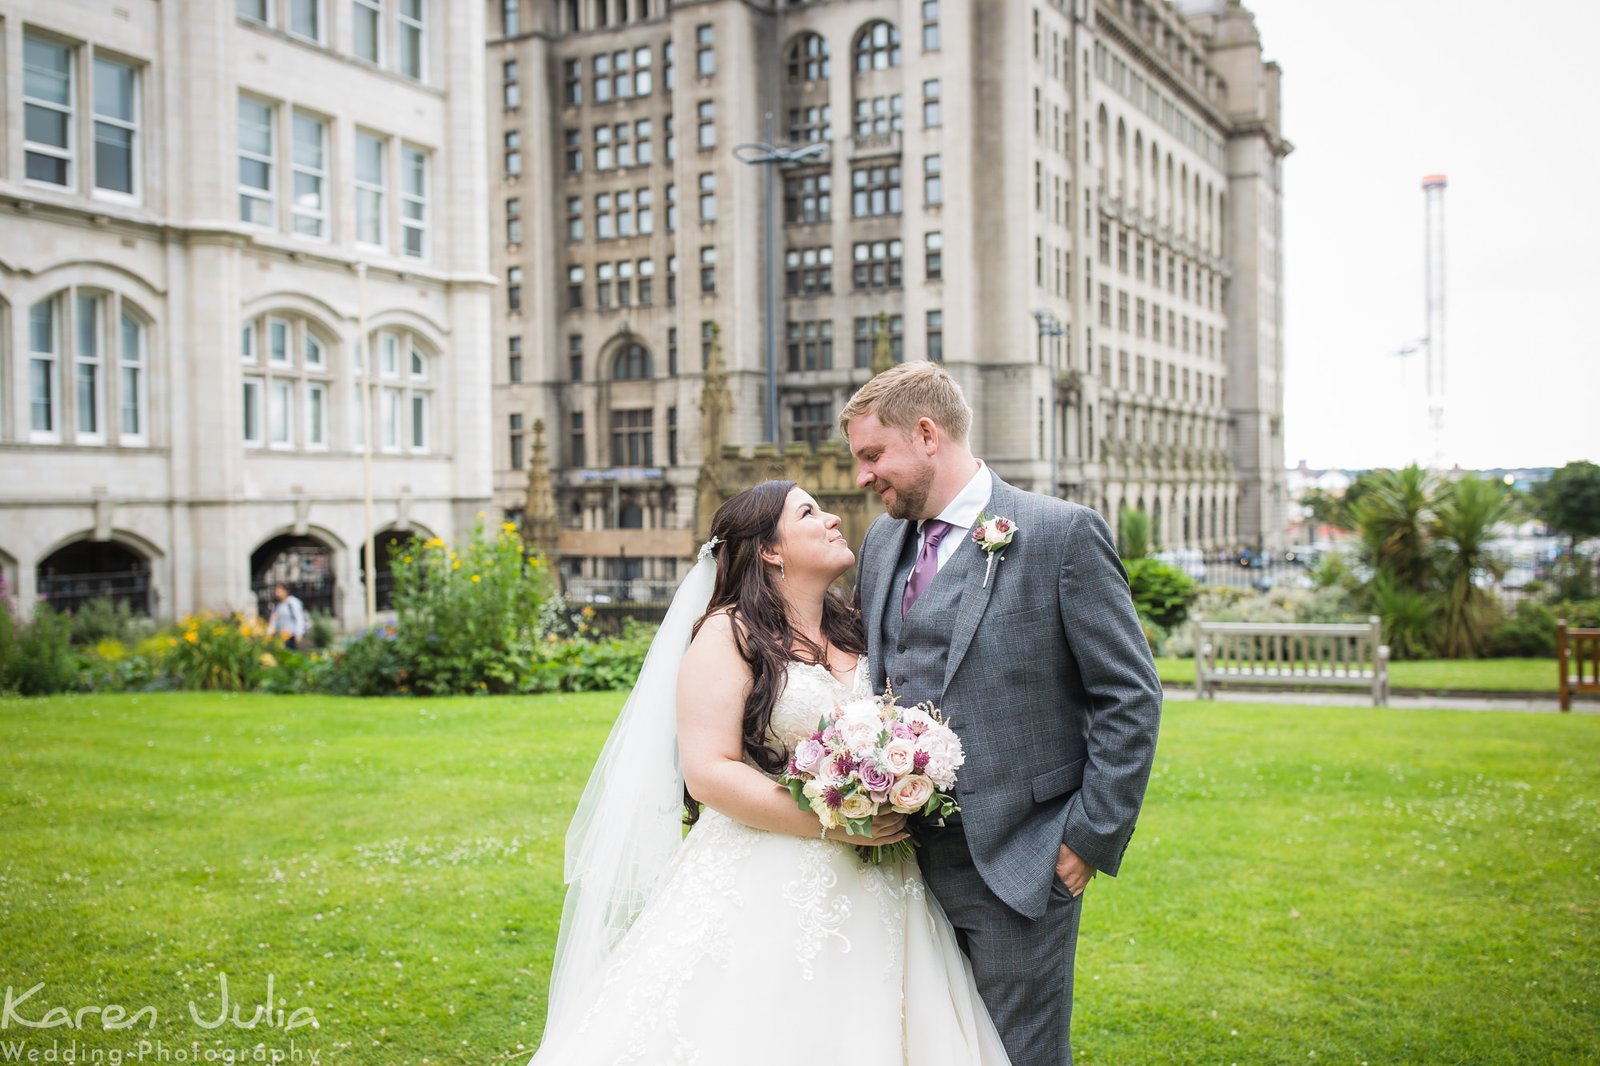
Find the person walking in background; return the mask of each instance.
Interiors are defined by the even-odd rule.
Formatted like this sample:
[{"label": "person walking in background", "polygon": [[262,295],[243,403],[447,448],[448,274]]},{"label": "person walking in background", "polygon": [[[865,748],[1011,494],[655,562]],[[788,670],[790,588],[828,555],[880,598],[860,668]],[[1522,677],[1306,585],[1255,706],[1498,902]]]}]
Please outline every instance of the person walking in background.
[{"label": "person walking in background", "polygon": [[274,587],[274,596],[277,602],[268,620],[268,631],[284,634],[286,649],[297,650],[309,630],[309,619],[302,601],[291,593],[287,585],[279,581]]}]

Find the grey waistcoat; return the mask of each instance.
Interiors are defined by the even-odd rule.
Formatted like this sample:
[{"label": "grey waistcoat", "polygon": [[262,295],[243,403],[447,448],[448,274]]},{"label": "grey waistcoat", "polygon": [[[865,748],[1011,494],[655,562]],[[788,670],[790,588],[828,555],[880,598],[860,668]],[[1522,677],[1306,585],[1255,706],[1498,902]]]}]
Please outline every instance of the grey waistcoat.
[{"label": "grey waistcoat", "polygon": [[[888,641],[883,657],[887,677],[876,679],[881,690],[884,680],[891,682],[903,708],[925,701],[938,701],[942,694],[952,633],[951,622],[970,583],[981,581],[981,552],[958,549],[919,596],[909,613],[902,619],[901,606],[906,581],[915,562],[919,539],[909,536],[884,607],[883,629]],[[946,534],[966,540],[970,533],[956,527]],[[974,559],[980,562],[979,571],[972,570]]]}]

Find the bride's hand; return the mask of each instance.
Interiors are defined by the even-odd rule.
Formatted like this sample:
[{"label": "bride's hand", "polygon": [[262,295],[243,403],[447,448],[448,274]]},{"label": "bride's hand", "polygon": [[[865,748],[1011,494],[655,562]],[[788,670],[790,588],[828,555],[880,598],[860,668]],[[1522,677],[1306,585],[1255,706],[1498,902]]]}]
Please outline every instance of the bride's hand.
[{"label": "bride's hand", "polygon": [[895,843],[908,838],[909,834],[906,830],[906,816],[898,813],[891,812],[886,814],[879,814],[873,818],[871,836],[859,836],[846,833],[841,830],[830,830],[827,835],[828,839],[860,846],[882,846]]}]

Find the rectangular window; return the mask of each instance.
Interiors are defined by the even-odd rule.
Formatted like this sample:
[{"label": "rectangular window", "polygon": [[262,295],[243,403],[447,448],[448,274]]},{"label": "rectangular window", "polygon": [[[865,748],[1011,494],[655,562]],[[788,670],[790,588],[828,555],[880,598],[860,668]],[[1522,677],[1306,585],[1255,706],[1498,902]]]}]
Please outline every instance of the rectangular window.
[{"label": "rectangular window", "polygon": [[676,377],[678,373],[678,330],[674,327],[669,327],[667,335],[668,377]]},{"label": "rectangular window", "polygon": [[627,123],[620,123],[614,129],[614,139],[616,146],[616,165],[620,168],[626,168],[634,165],[633,145],[631,135],[631,126]]},{"label": "rectangular window", "polygon": [[59,345],[58,341],[57,302],[52,299],[38,302],[31,308],[29,340],[30,360],[30,428],[34,433],[53,434],[57,431],[55,401]]},{"label": "rectangular window", "polygon": [[236,14],[242,17],[265,24],[270,24],[270,20],[268,8],[268,0],[236,0]]},{"label": "rectangular window", "polygon": [[888,343],[890,359],[896,363],[903,362],[903,316],[892,315],[880,326],[879,316],[859,317],[854,319],[854,359],[857,368],[869,368],[873,365],[875,354],[880,338]]},{"label": "rectangular window", "polygon": [[568,197],[566,202],[567,236],[568,241],[580,241],[583,237],[583,202],[581,197]]},{"label": "rectangular window", "polygon": [[242,436],[245,444],[258,446],[264,443],[261,406],[262,383],[260,379],[246,378],[243,380],[242,403]]},{"label": "rectangular window", "polygon": [[654,261],[650,259],[643,259],[638,261],[637,268],[638,279],[637,283],[638,303],[643,306],[650,306],[653,302]]},{"label": "rectangular window", "polygon": [[508,418],[508,440],[510,467],[513,470],[522,470],[524,466],[523,443],[523,415],[519,413],[511,413]]},{"label": "rectangular window", "polygon": [[131,196],[135,194],[136,142],[136,78],[133,66],[96,55],[94,62],[93,104],[94,108],[94,184],[96,189]]},{"label": "rectangular window", "polygon": [[901,213],[901,177],[899,164],[880,164],[852,169],[852,216],[857,217],[872,217],[888,215],[897,215]]},{"label": "rectangular window", "polygon": [[399,0],[396,16],[396,30],[399,58],[399,69],[401,74],[419,80],[424,79],[426,54],[425,35],[425,0]]},{"label": "rectangular window", "polygon": [[101,343],[104,301],[102,297],[79,293],[75,302],[76,347],[74,364],[76,432],[79,440],[103,440],[102,402],[103,398],[102,356]]},{"label": "rectangular window", "polygon": [[702,101],[697,105],[698,127],[698,145],[701,150],[713,149],[716,145],[715,104],[711,101]]},{"label": "rectangular window", "polygon": [[596,305],[600,308],[610,308],[612,300],[612,286],[614,275],[614,269],[613,264],[606,262],[596,264]]},{"label": "rectangular window", "polygon": [[631,306],[633,301],[633,286],[634,264],[629,259],[616,263],[617,289],[617,301],[619,306]]},{"label": "rectangular window", "polygon": [[522,338],[518,336],[513,336],[508,339],[508,380],[512,383],[518,383],[522,381]]},{"label": "rectangular window", "polygon": [[268,423],[269,431],[269,442],[272,447],[285,448],[290,447],[293,442],[293,384],[289,380],[273,379],[269,384]]},{"label": "rectangular window", "polygon": [[942,155],[935,154],[924,157],[924,200],[926,205],[935,205],[942,204]]},{"label": "rectangular window", "polygon": [[25,173],[26,179],[69,187],[75,178],[72,168],[75,156],[73,133],[75,101],[71,47],[26,34],[24,38],[24,91]]},{"label": "rectangular window", "polygon": [[902,281],[902,242],[898,240],[861,242],[853,245],[853,287],[859,289],[899,288]]},{"label": "rectangular window", "polygon": [[704,320],[701,324],[701,330],[702,370],[709,367],[712,348],[717,334],[717,326],[715,322]]},{"label": "rectangular window", "polygon": [[678,228],[678,206],[675,183],[668,183],[665,187],[666,217],[665,221],[667,233],[676,232]]},{"label": "rectangular window", "polygon": [[614,165],[614,154],[612,146],[612,128],[608,125],[596,126],[593,131],[595,168],[598,172],[613,169]]},{"label": "rectangular window", "polygon": [[815,171],[809,174],[788,174],[784,180],[784,222],[791,224],[807,224],[831,221],[834,216],[834,176],[826,171]]},{"label": "rectangular window", "polygon": [[667,257],[666,268],[666,297],[668,305],[675,305],[677,300],[678,261],[676,255]]},{"label": "rectangular window", "polygon": [[507,300],[508,310],[512,312],[520,312],[522,303],[522,285],[523,271],[521,266],[512,266],[507,269]]},{"label": "rectangular window", "polygon": [[352,0],[352,36],[353,51],[356,57],[374,63],[381,62],[380,44],[381,40],[382,0]]},{"label": "rectangular window", "polygon": [[943,344],[942,310],[928,310],[926,314],[926,357],[929,361],[942,362],[944,357]]},{"label": "rectangular window", "polygon": [[636,161],[638,165],[644,166],[649,165],[653,162],[653,152],[651,143],[652,125],[650,120],[645,119],[634,122],[634,134]]},{"label": "rectangular window", "polygon": [[923,125],[930,128],[942,126],[941,85],[939,79],[932,79],[923,81]]},{"label": "rectangular window", "polygon": [[415,451],[427,451],[429,446],[428,394],[424,392],[416,392],[411,395],[410,425],[411,433],[411,448]]},{"label": "rectangular window", "polygon": [[319,383],[308,383],[306,391],[306,442],[308,446],[316,448],[327,447],[327,387]]},{"label": "rectangular window", "polygon": [[238,101],[239,207],[241,221],[254,225],[271,227],[275,224],[275,211],[273,178],[274,158],[273,107],[263,102],[242,95]]},{"label": "rectangular window", "polygon": [[520,210],[520,198],[513,197],[505,200],[506,241],[507,245],[520,245],[522,237]]},{"label": "rectangular window", "polygon": [[941,47],[940,41],[939,12],[940,0],[923,0],[922,6],[922,45],[924,51],[939,51]]},{"label": "rectangular window", "polygon": [[429,161],[427,153],[417,147],[401,146],[401,218],[404,255],[415,258],[426,258],[428,251],[428,195]]},{"label": "rectangular window", "polygon": [[714,294],[716,290],[716,248],[712,246],[702,246],[700,250],[700,290],[702,294]]},{"label": "rectangular window", "polygon": [[630,99],[633,95],[633,81],[631,72],[630,53],[626,51],[614,53],[612,65],[615,72],[613,80],[613,95],[618,100]]},{"label": "rectangular window", "polygon": [[268,359],[270,364],[278,366],[291,365],[292,361],[290,350],[290,327],[287,321],[280,319],[269,319],[267,323]]},{"label": "rectangular window", "polygon": [[663,78],[664,88],[670,93],[675,87],[674,47],[671,40],[663,44]]},{"label": "rectangular window", "polygon": [[585,276],[583,266],[573,265],[568,268],[568,310],[579,310],[583,307],[582,293]]},{"label": "rectangular window", "polygon": [[519,66],[517,61],[512,60],[503,62],[502,92],[503,100],[503,107],[507,110],[513,110],[520,107],[520,95]]},{"label": "rectangular window", "polygon": [[900,93],[889,96],[865,97],[856,99],[853,132],[858,137],[880,137],[903,130],[903,101]]},{"label": "rectangular window", "polygon": [[514,131],[504,133],[504,170],[507,177],[512,179],[521,175],[522,167],[520,145],[521,140],[520,131]]},{"label": "rectangular window", "polygon": [[820,320],[792,321],[786,322],[788,369],[792,372],[832,369],[833,364],[833,324],[831,320]]},{"label": "rectangular window", "polygon": [[925,234],[925,267],[927,280],[936,280],[942,278],[942,232],[934,231]]},{"label": "rectangular window", "polygon": [[593,95],[595,103],[605,103],[611,100],[612,81],[611,77],[610,54],[602,53],[593,57],[592,63],[593,79]]},{"label": "rectangular window", "polygon": [[131,443],[130,438],[143,438],[145,425],[144,404],[144,331],[139,322],[124,310],[121,314],[119,336],[119,394],[120,432],[123,443]]},{"label": "rectangular window", "polygon": [[569,462],[571,466],[581,467],[585,465],[586,456],[584,412],[574,411],[570,413],[569,427]]},{"label": "rectangular window", "polygon": [[610,239],[615,236],[614,219],[612,212],[612,193],[600,193],[595,196],[595,222],[596,238],[602,240]]},{"label": "rectangular window", "polygon": [[648,186],[637,190],[635,194],[637,225],[637,232],[641,235],[649,235],[653,233],[653,196],[652,191]]},{"label": "rectangular window", "polygon": [[382,245],[385,240],[384,196],[386,184],[386,139],[380,136],[358,131],[355,139],[356,237],[358,242],[373,245]]},{"label": "rectangular window", "polygon": [[583,169],[583,155],[581,129],[565,129],[564,134],[564,161],[565,172],[569,174],[580,174]]},{"label": "rectangular window", "polygon": [[653,411],[649,409],[611,411],[612,433],[611,459],[613,467],[653,467],[653,448],[652,433]]},{"label": "rectangular window", "polygon": [[832,248],[825,245],[819,247],[793,248],[786,250],[785,267],[786,296],[794,297],[808,297],[832,292],[831,278]]},{"label": "rectangular window", "polygon": [[833,410],[828,402],[808,402],[791,405],[791,441],[806,444],[813,453],[830,435],[833,422]]},{"label": "rectangular window", "polygon": [[674,117],[668,113],[664,118],[664,154],[668,161],[677,159]]},{"label": "rectangular window", "polygon": [[289,32],[293,35],[318,43],[323,41],[322,0],[290,0],[289,9]]},{"label": "rectangular window", "polygon": [[702,223],[715,222],[717,215],[716,184],[716,176],[711,171],[699,174],[699,216]]},{"label": "rectangular window", "polygon": [[583,337],[579,334],[569,334],[568,343],[569,378],[573,381],[583,381]]},{"label": "rectangular window", "polygon": [[791,142],[802,144],[826,142],[831,139],[831,109],[829,105],[791,108],[788,113],[788,137]]},{"label": "rectangular window", "polygon": [[580,59],[568,59],[563,62],[563,103],[567,106],[576,106],[582,104],[582,65]]},{"label": "rectangular window", "polygon": [[649,47],[640,47],[634,51],[635,83],[634,88],[636,97],[646,97],[652,94],[653,88],[652,66],[653,52]]},{"label": "rectangular window", "polygon": [[668,449],[668,466],[676,466],[678,462],[678,419],[676,406],[668,406],[667,411]]},{"label": "rectangular window", "polygon": [[299,235],[319,238],[327,236],[325,192],[327,177],[326,145],[327,125],[322,120],[297,112],[293,116],[293,192],[292,207],[294,232]]},{"label": "rectangular window", "polygon": [[703,24],[696,27],[696,69],[698,76],[706,78],[712,77],[715,73],[714,28],[711,24]]},{"label": "rectangular window", "polygon": [[380,416],[381,448],[386,451],[399,451],[400,443],[401,394],[398,389],[383,389],[380,398]]}]

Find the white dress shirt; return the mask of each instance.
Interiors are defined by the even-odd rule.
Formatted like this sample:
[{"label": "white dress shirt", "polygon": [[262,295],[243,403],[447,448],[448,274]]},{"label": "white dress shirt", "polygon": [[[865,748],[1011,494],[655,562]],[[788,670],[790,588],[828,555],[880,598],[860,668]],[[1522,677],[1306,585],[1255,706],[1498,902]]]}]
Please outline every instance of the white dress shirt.
[{"label": "white dress shirt", "polygon": [[[940,541],[937,550],[937,566],[942,568],[964,541],[970,539],[972,529],[992,494],[993,476],[982,460],[978,460],[978,469],[965,486],[935,518],[949,523],[951,527]],[[917,553],[920,557],[925,520],[918,523]]]}]

